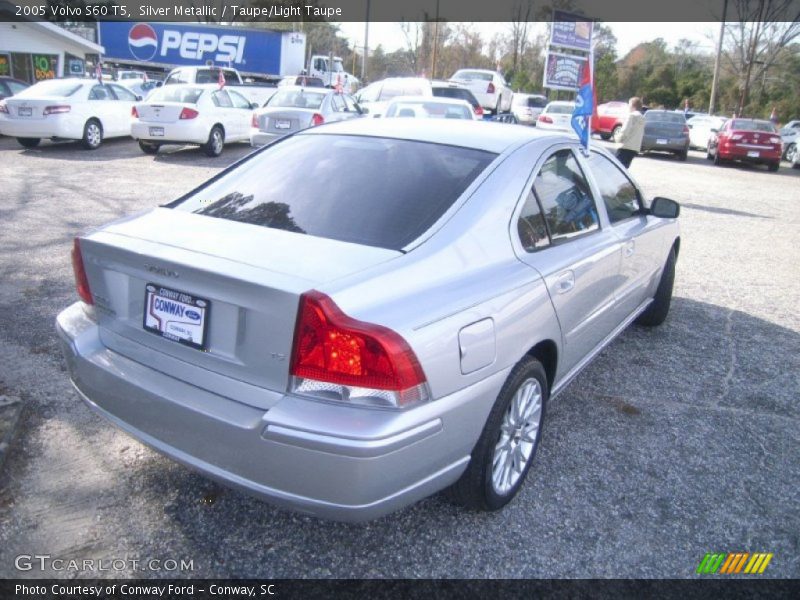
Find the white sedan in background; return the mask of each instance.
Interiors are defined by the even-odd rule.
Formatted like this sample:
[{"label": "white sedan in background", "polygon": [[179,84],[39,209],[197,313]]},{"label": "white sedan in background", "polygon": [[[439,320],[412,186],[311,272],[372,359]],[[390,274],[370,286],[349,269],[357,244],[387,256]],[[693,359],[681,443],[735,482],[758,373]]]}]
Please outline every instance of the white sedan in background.
[{"label": "white sedan in background", "polygon": [[501,112],[507,112],[511,110],[513,94],[512,90],[502,75],[496,71],[479,69],[460,69],[449,80],[470,90],[480,103],[483,108],[497,114]]},{"label": "white sedan in background", "polygon": [[99,84],[96,80],[84,79],[56,79],[39,82],[16,95],[0,102],[0,133],[17,139],[22,146],[29,148],[37,146],[43,137],[54,140],[80,140],[85,149],[97,149],[105,138],[131,135],[131,110],[137,99],[136,95],[121,85],[110,83]]},{"label": "white sedan in background", "polygon": [[537,119],[536,127],[540,129],[562,131],[574,133],[571,123],[572,114],[575,109],[575,103],[567,101],[554,101],[547,104]]},{"label": "white sedan in background", "polygon": [[712,134],[712,129],[720,130],[726,121],[725,117],[702,115],[697,115],[687,120],[687,124],[689,131],[690,147],[707,151],[710,138]]},{"label": "white sedan in background", "polygon": [[417,118],[438,118],[447,119],[480,120],[469,103],[464,100],[448,98],[413,97],[400,97],[391,101],[386,108],[385,118],[402,118],[406,117]]},{"label": "white sedan in background", "polygon": [[198,144],[208,156],[215,157],[222,153],[225,143],[240,141],[249,141],[253,110],[258,107],[236,91],[220,88],[218,84],[165,85],[152,92],[147,101],[136,104],[133,110],[132,136],[139,141],[140,148],[146,153],[154,155],[163,144]]}]

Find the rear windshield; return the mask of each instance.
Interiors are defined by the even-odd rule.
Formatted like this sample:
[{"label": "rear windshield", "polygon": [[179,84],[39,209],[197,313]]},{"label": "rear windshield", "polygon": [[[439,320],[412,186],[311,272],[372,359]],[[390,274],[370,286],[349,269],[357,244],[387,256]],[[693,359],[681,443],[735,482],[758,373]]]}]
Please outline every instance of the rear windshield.
[{"label": "rear windshield", "polygon": [[469,81],[475,80],[486,81],[491,81],[493,77],[492,73],[490,73],[475,71],[460,70],[453,75],[452,79],[457,79]]},{"label": "rear windshield", "polygon": [[[220,71],[219,69],[198,69],[194,83],[202,84],[205,83],[218,83]],[[240,82],[234,71],[224,70],[223,68],[222,72],[226,84],[231,85],[239,85]]]},{"label": "rear windshield", "polygon": [[392,82],[388,82],[383,85],[380,94],[380,101],[387,101],[400,96],[420,96],[425,94],[421,84],[413,84]]},{"label": "rear windshield", "polygon": [[152,93],[148,98],[148,102],[175,102],[191,104],[196,104],[203,92],[203,88],[183,87],[174,87],[172,86],[164,87],[163,86]]},{"label": "rear windshield", "polygon": [[776,131],[772,123],[765,121],[760,121],[749,119],[735,119],[732,123],[730,129],[737,130],[767,132],[774,133]]},{"label": "rear windshield", "polygon": [[434,97],[441,97],[465,100],[473,106],[477,106],[478,102],[470,91],[462,88],[438,88],[434,87],[432,90]]},{"label": "rear windshield", "polygon": [[645,113],[645,119],[648,121],[653,121],[676,124],[682,124],[686,122],[684,115],[680,113],[663,112],[650,110]]},{"label": "rear windshield", "polygon": [[552,114],[572,114],[574,111],[574,105],[568,105],[558,104],[560,105],[551,104],[546,108],[546,112]]},{"label": "rear windshield", "polygon": [[409,244],[431,227],[497,155],[485,151],[413,141],[371,137],[317,134],[300,134],[271,145],[212,184],[171,205],[178,210],[347,242],[398,250]]},{"label": "rear windshield", "polygon": [[395,100],[389,106],[386,112],[386,117],[444,118],[451,119],[466,119],[471,120],[473,117],[471,109],[466,106],[460,106],[442,102],[428,101],[411,101]]},{"label": "rear windshield", "polygon": [[319,109],[328,92],[312,92],[304,90],[282,90],[277,92],[270,98],[266,104],[269,107],[291,107],[298,108]]},{"label": "rear windshield", "polygon": [[546,98],[542,97],[534,96],[520,96],[514,95],[512,102],[515,106],[523,106],[531,108],[542,108],[546,106],[548,102]]},{"label": "rear windshield", "polygon": [[34,84],[16,95],[17,98],[33,98],[41,96],[56,97],[69,97],[82,87],[82,83],[73,81],[61,80],[47,80]]}]

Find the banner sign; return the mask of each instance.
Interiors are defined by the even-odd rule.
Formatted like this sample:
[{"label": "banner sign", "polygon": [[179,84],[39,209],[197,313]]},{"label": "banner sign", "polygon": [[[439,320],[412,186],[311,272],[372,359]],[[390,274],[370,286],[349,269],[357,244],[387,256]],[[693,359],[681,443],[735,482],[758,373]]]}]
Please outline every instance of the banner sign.
[{"label": "banner sign", "polygon": [[98,21],[100,42],[105,48],[104,60],[134,61],[148,64],[172,66],[204,66],[211,60],[215,66],[233,67],[243,72],[277,74],[281,72],[282,32],[225,27],[156,22],[142,23],[111,21]]},{"label": "banner sign", "polygon": [[56,78],[57,57],[49,55],[32,55],[32,60],[34,68],[34,77],[36,81]]},{"label": "banner sign", "polygon": [[591,44],[594,22],[586,20],[586,17],[556,10],[554,14],[551,30],[550,44],[556,46],[584,51],[588,52],[591,48]]},{"label": "banner sign", "polygon": [[546,88],[562,90],[576,91],[579,87],[579,80],[582,68],[587,59],[582,56],[570,55],[548,51],[544,72],[544,77],[543,86]]}]

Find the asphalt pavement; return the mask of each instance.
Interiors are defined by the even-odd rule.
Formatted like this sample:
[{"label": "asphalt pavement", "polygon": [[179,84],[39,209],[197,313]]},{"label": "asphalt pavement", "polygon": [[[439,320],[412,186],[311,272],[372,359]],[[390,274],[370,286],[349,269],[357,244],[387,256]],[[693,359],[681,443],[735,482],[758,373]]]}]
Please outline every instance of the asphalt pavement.
[{"label": "asphalt pavement", "polygon": [[[691,577],[706,552],[772,552],[774,556],[763,577],[800,577],[800,317],[797,308],[800,297],[800,171],[784,166],[774,175],[762,167],[715,167],[694,151],[686,163],[665,157],[637,157],[630,170],[650,196],[667,196],[682,203],[682,238],[672,310],[666,324],[653,330],[632,326],[591,364],[549,408],[537,460],[519,497],[502,512],[487,514],[465,511],[438,495],[382,519],[362,525],[334,523],[280,510],[243,494],[221,487],[142,446],[85,408],[69,383],[54,331],[55,314],[76,299],[69,255],[73,236],[112,219],[174,199],[250,151],[246,145],[229,145],[220,159],[210,159],[195,149],[170,149],[154,157],[144,155],[132,140],[113,140],[91,153],[74,144],[49,144],[27,151],[6,137],[0,140],[0,397],[19,398],[23,409],[0,476],[0,577],[76,576],[66,571],[17,571],[14,558],[38,553],[66,559],[126,559],[125,567],[90,574],[99,576],[296,577]],[[192,569],[138,571],[149,559],[191,561]]]}]

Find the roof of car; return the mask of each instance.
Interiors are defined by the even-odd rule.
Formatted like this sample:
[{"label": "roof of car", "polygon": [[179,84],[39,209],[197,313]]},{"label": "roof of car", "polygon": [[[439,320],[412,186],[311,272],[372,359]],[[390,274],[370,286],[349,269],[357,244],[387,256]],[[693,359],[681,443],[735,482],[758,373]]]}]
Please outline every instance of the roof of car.
[{"label": "roof of car", "polygon": [[461,120],[407,119],[378,119],[364,118],[343,121],[305,130],[299,135],[333,134],[358,135],[393,138],[443,144],[479,149],[499,154],[511,147],[532,139],[548,137],[575,140],[563,133],[544,131],[538,131],[534,128],[501,123]]}]

